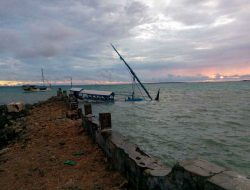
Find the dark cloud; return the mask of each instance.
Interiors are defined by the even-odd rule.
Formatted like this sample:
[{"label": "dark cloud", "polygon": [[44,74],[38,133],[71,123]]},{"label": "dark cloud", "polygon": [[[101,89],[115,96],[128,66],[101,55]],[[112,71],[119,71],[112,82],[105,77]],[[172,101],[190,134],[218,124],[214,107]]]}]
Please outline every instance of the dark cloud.
[{"label": "dark cloud", "polygon": [[[1,80],[15,78],[14,75],[23,80],[37,79],[39,75],[41,66],[45,68],[48,76],[53,80],[70,75],[79,80],[88,80],[129,81],[129,75],[125,67],[114,53],[109,44],[113,42],[126,59],[145,81],[162,81],[166,80],[173,81],[183,81],[208,80],[209,77],[199,72],[213,67],[219,70],[241,67],[249,68],[250,49],[249,22],[250,16],[249,12],[250,4],[247,0],[240,1],[212,0],[201,1],[195,0],[188,0],[168,1],[160,0],[156,2],[139,0],[135,1],[127,1],[123,0],[104,2],[96,0],[76,0],[72,1],[64,0],[41,0],[37,1],[25,0],[1,0],[0,5],[0,48]],[[235,75],[225,76],[224,79],[242,78],[236,71]],[[187,75],[174,74],[179,70],[187,71]],[[214,72],[217,77],[221,79],[221,73]],[[158,75],[156,74],[164,70],[165,74]],[[249,76],[244,73],[244,77]],[[190,72],[194,70],[198,72]]]}]

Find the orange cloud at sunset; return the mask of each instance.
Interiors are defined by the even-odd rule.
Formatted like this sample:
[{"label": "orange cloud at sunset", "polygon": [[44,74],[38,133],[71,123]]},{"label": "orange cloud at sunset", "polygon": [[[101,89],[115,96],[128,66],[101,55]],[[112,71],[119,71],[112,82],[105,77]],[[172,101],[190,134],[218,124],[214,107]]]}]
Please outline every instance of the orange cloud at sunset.
[{"label": "orange cloud at sunset", "polygon": [[[104,81],[86,80],[75,80],[74,79],[73,84],[77,85],[81,85],[86,84],[84,85],[93,84],[103,85],[120,84],[128,84],[128,82],[116,81]],[[42,82],[32,81],[16,81],[4,80],[0,80],[0,86],[18,86],[26,84],[31,84],[38,85]],[[69,81],[63,80],[59,81],[54,81],[52,85],[70,85]]]},{"label": "orange cloud at sunset", "polygon": [[0,80],[0,86],[11,86],[22,85],[23,83],[24,82],[18,81],[14,81]]},{"label": "orange cloud at sunset", "polygon": [[158,70],[154,72],[150,71],[148,74],[164,77],[163,76],[169,75],[178,76],[185,76],[189,77],[202,76],[207,77],[212,80],[215,79],[223,80],[227,79],[236,80],[241,80],[241,76],[243,76],[250,75],[250,64],[246,66],[246,64],[236,64],[233,66],[220,66],[222,65],[212,66],[193,67],[187,68],[189,67],[183,68],[170,68]]}]

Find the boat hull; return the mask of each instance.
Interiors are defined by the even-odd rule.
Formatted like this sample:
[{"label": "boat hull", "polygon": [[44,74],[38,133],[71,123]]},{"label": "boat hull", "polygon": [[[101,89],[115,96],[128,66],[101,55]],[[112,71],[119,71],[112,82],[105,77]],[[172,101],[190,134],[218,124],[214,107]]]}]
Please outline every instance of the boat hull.
[{"label": "boat hull", "polygon": [[46,91],[50,90],[50,88],[45,86],[41,86],[31,85],[23,85],[22,87],[25,92],[33,92]]},{"label": "boat hull", "polygon": [[132,102],[144,101],[146,99],[140,98],[133,98],[127,97],[129,98],[125,99],[125,101]]}]

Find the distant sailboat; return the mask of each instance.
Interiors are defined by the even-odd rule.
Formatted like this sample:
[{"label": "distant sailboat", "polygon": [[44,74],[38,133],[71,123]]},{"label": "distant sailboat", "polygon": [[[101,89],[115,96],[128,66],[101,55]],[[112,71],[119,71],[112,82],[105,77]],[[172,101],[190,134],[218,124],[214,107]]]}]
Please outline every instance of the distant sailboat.
[{"label": "distant sailboat", "polygon": [[[144,85],[142,84],[140,80],[132,69],[124,59],[114,46],[111,44],[112,47],[117,54],[127,67],[131,74],[133,78],[132,87],[133,91],[132,89],[132,95],[127,97],[126,101],[142,101],[146,99],[144,98],[136,98],[135,95],[134,89],[134,85],[137,85],[136,81],[137,81],[144,91],[149,99],[152,100],[152,97],[151,96]],[[160,91],[159,89],[156,97],[155,100],[159,101],[159,95]]]},{"label": "distant sailboat", "polygon": [[44,75],[43,68],[41,69],[42,77],[42,81],[43,85],[38,87],[40,91],[46,91],[51,89],[51,88],[45,85],[45,80]]},{"label": "distant sailboat", "polygon": [[32,85],[26,84],[28,85],[23,85],[22,87],[25,92],[36,92],[43,91],[47,91],[51,89],[49,85],[49,87],[45,85],[45,80],[44,76],[43,69],[41,69],[42,77],[42,81],[43,85],[42,86]]}]

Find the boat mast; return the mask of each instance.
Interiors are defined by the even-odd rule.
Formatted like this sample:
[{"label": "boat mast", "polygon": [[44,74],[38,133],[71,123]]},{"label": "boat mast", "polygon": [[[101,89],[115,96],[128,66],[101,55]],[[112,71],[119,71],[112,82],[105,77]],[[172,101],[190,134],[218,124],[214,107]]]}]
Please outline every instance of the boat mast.
[{"label": "boat mast", "polygon": [[70,81],[71,87],[72,89],[72,76],[70,76]]},{"label": "boat mast", "polygon": [[44,77],[43,68],[41,68],[42,75],[42,79],[43,85],[44,87]]},{"label": "boat mast", "polygon": [[113,45],[111,43],[112,48],[113,48],[120,58],[125,64],[128,68],[131,73],[141,86],[147,95],[150,99],[151,101],[152,99],[152,98],[149,93],[145,87],[141,82],[137,76],[128,64],[123,58]]}]

